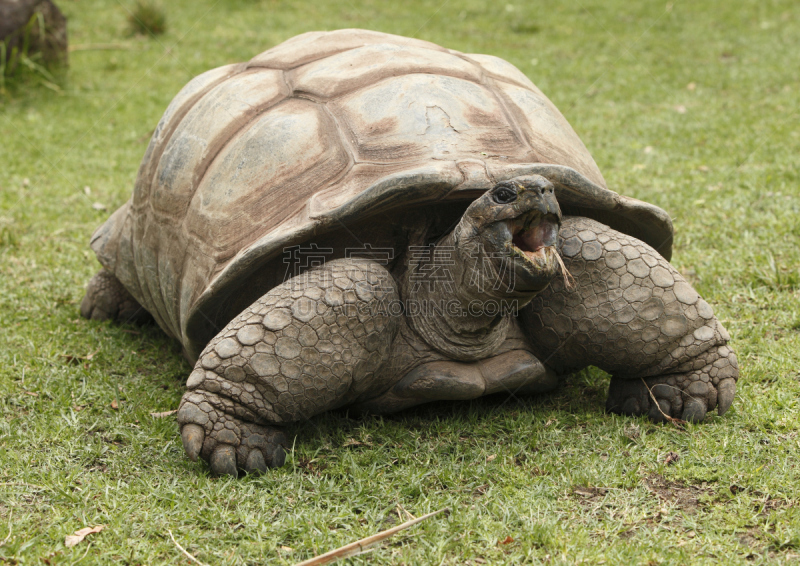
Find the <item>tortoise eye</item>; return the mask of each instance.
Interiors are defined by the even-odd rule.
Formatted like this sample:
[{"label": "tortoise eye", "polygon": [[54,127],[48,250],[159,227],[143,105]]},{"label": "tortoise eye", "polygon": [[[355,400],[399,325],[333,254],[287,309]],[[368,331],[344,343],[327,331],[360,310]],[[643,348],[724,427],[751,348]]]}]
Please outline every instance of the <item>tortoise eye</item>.
[{"label": "tortoise eye", "polygon": [[511,188],[507,187],[501,187],[494,191],[493,195],[493,200],[499,204],[507,204],[516,201],[517,197],[516,191]]}]

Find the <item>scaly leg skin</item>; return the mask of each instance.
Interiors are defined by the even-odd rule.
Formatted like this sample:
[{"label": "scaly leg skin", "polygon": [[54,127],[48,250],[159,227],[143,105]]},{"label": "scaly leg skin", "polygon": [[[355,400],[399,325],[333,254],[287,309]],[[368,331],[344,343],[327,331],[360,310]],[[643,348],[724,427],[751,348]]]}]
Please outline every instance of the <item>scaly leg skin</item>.
[{"label": "scaly leg skin", "polygon": [[151,316],[131,295],[118,279],[109,270],[103,269],[90,279],[86,293],[80,305],[80,313],[84,318],[102,321],[111,319],[120,322],[128,322],[141,323],[149,320]]},{"label": "scaly leg skin", "polygon": [[294,278],[271,290],[229,323],[205,348],[188,380],[178,414],[184,448],[192,461],[200,457],[209,462],[213,475],[237,475],[237,471],[264,472],[269,467],[282,466],[285,458],[286,436],[273,426],[305,419],[349,402],[374,387],[377,373],[386,358],[397,328],[397,317],[392,315],[392,304],[399,300],[394,281],[388,271],[377,263],[361,260],[339,259]]},{"label": "scaly leg skin", "polygon": [[520,316],[541,360],[562,375],[593,365],[613,374],[606,406],[609,411],[632,415],[647,414],[655,421],[665,420],[665,416],[698,422],[714,407],[722,416],[733,403],[738,375],[737,357],[727,345],[730,337],[714,315],[711,308],[670,264],[648,245],[592,220],[580,217],[566,217],[563,223],[560,237],[562,258],[577,284],[573,290],[566,289],[563,281],[555,281],[523,310]]}]

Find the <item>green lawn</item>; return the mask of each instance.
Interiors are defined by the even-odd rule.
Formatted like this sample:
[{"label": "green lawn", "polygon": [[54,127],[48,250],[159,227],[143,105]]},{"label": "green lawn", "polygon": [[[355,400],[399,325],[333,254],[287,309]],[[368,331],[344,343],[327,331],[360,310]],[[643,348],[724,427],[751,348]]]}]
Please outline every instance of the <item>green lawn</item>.
[{"label": "green lawn", "polygon": [[[76,49],[59,92],[40,84],[11,84],[0,102],[0,564],[187,564],[168,533],[205,564],[292,564],[389,527],[405,510],[417,516],[447,506],[452,511],[401,533],[376,550],[349,560],[353,564],[779,564],[800,559],[800,494],[798,397],[800,390],[800,13],[794,0],[723,2],[635,2],[591,0],[505,4],[483,0],[345,1],[209,0],[166,2],[168,32],[154,40],[127,36],[126,0],[61,0],[73,46],[119,43],[123,50]],[[285,467],[260,477],[216,479],[185,457],[174,417],[152,418],[149,413],[176,409],[190,368],[158,329],[89,322],[77,314],[86,281],[99,267],[87,245],[92,231],[128,198],[151,131],[174,94],[193,76],[213,67],[244,60],[304,30],[362,27],[422,38],[459,50],[495,54],[516,64],[555,102],[585,141],[613,190],[658,204],[672,214],[677,232],[674,262],[712,305],[732,336],[742,369],[737,399],[728,413],[686,430],[603,413],[607,376],[586,371],[554,394],[524,399],[493,397],[470,403],[443,403],[385,418],[351,418],[345,411],[325,415],[288,431],[295,439]],[[65,548],[64,537],[85,526],[107,525],[73,548]],[[667,465],[670,451],[680,458]]]}]

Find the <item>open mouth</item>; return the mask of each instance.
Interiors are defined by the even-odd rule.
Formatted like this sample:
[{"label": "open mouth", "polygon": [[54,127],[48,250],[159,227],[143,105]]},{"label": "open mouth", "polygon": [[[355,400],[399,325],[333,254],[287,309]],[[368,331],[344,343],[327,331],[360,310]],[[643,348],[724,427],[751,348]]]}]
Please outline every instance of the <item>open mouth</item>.
[{"label": "open mouth", "polygon": [[545,252],[546,248],[555,246],[557,242],[558,230],[558,221],[554,216],[548,215],[544,217],[536,215],[536,217],[524,217],[513,220],[511,228],[513,248],[533,263],[539,263],[545,259]]}]

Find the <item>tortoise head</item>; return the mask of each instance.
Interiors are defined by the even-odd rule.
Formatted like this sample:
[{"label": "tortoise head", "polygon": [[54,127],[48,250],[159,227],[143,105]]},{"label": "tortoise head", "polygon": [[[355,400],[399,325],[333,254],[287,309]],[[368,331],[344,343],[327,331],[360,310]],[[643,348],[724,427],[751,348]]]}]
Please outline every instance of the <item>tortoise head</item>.
[{"label": "tortoise head", "polygon": [[563,266],[557,251],[557,240],[561,219],[561,211],[555,196],[553,183],[538,174],[513,178],[499,183],[485,193],[468,207],[455,231],[457,246],[462,254],[467,253],[472,261],[472,268],[480,270],[494,280],[492,287],[501,290],[502,294],[516,296],[531,296],[546,287]]}]

